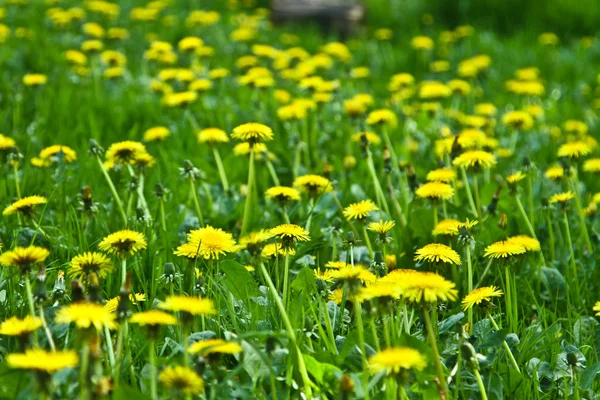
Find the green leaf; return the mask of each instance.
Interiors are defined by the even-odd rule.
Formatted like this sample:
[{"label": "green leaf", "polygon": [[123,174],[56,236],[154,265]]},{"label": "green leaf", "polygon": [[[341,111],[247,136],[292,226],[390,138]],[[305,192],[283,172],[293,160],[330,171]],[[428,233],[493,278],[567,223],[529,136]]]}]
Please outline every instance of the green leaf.
[{"label": "green leaf", "polygon": [[249,306],[250,301],[250,297],[257,297],[261,295],[258,285],[248,271],[240,263],[230,260],[226,260],[220,263],[220,269],[225,273],[226,277],[224,283],[236,298],[243,301]]},{"label": "green leaf", "polygon": [[551,298],[563,299],[565,297],[566,289],[566,282],[564,277],[557,269],[553,268],[542,267],[542,279],[544,284],[548,289],[550,293]]},{"label": "green leaf", "polygon": [[429,239],[431,236],[431,231],[433,224],[433,210],[430,208],[422,208],[415,208],[410,217],[409,224],[409,228],[413,233],[413,237],[424,239]]},{"label": "green leaf", "polygon": [[291,284],[291,289],[304,294],[309,294],[316,290],[316,282],[313,271],[310,267],[303,267],[298,274]]},{"label": "green leaf", "polygon": [[580,389],[585,390],[591,389],[595,378],[600,371],[600,362],[598,362],[586,368],[585,368],[581,374],[580,383]]},{"label": "green leaf", "polygon": [[484,348],[495,347],[499,347],[503,343],[506,338],[508,334],[508,330],[509,329],[505,328],[495,332],[490,336],[487,339],[480,347]]},{"label": "green leaf", "polygon": [[126,386],[120,386],[113,392],[112,400],[138,400],[147,399],[148,396],[134,388]]},{"label": "green leaf", "polygon": [[303,354],[303,358],[307,369],[310,374],[314,377],[317,383],[321,385],[325,383],[326,376],[336,373],[336,372],[341,373],[341,370],[337,367],[331,364],[325,363],[320,362],[311,356]]},{"label": "green leaf", "polygon": [[465,315],[463,312],[459,312],[459,313],[452,315],[441,322],[440,326],[439,327],[439,334],[443,333],[454,327],[455,325],[463,319]]}]

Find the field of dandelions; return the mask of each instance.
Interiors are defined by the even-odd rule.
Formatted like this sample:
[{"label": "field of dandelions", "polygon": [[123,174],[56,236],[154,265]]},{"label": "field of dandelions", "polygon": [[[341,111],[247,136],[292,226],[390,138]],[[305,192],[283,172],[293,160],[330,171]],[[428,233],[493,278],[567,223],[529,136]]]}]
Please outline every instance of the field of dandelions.
[{"label": "field of dandelions", "polygon": [[408,27],[371,23],[344,40],[309,24],[276,26],[269,21],[269,11],[248,1],[135,1],[5,0],[0,10],[0,202],[0,399],[597,399],[600,388],[600,275],[596,250],[600,249],[598,112],[600,108],[599,43],[592,37],[562,37],[546,30],[505,37],[469,25],[447,26],[430,14],[414,13]]}]

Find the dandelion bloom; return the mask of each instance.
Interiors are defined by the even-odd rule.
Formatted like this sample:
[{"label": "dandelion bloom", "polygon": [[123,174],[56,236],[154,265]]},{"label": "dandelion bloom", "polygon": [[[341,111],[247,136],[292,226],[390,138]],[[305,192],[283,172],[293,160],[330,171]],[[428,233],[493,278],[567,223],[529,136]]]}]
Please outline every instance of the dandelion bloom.
[{"label": "dandelion bloom", "polygon": [[206,225],[206,227],[190,231],[188,234],[187,242],[177,248],[174,254],[180,256],[191,258],[201,257],[207,259],[217,259],[221,256],[234,251],[234,248],[236,244],[235,240],[231,234],[221,229]]},{"label": "dandelion bloom", "polygon": [[566,191],[568,192],[557,193],[552,195],[549,199],[550,204],[554,204],[558,203],[564,205],[569,201],[575,197],[574,193],[570,191]]},{"label": "dandelion bloom", "polygon": [[212,300],[207,298],[180,296],[168,296],[165,301],[160,303],[158,307],[164,310],[176,312],[182,312],[194,315],[213,315],[217,313],[217,311]]},{"label": "dandelion bloom", "polygon": [[365,287],[361,288],[356,297],[362,302],[378,298],[398,299],[401,294],[401,287],[393,282],[386,281],[382,282],[376,280],[375,282]]},{"label": "dandelion bloom", "polygon": [[266,189],[265,196],[270,199],[275,199],[281,202],[296,201],[300,200],[300,193],[297,189],[290,187],[280,186],[277,186]]},{"label": "dandelion bloom", "polygon": [[332,184],[330,180],[322,176],[309,174],[309,175],[300,176],[294,180],[293,186],[297,187],[313,196],[333,190],[332,189]]},{"label": "dandelion bloom", "polygon": [[446,168],[442,168],[433,170],[428,173],[426,177],[427,180],[433,182],[439,182],[448,183],[456,180],[457,175],[455,170]]},{"label": "dandelion bloom", "polygon": [[404,275],[405,280],[401,282],[402,294],[404,298],[414,303],[419,303],[423,302],[430,303],[435,303],[439,301],[452,301],[457,299],[458,293],[453,282],[447,280],[440,275],[430,272],[426,272],[414,271],[416,272]]},{"label": "dandelion bloom", "polygon": [[522,130],[528,130],[532,128],[534,123],[533,119],[530,114],[524,111],[520,111],[512,111],[507,113],[502,116],[502,123],[507,126],[513,129]]},{"label": "dandelion bloom", "polygon": [[467,219],[464,223],[454,219],[446,219],[439,222],[434,228],[432,232],[434,236],[440,235],[444,235],[455,236],[459,234],[460,228],[465,227],[469,229],[476,225],[479,221],[470,221]]},{"label": "dandelion bloom", "polygon": [[137,252],[146,248],[147,244],[144,234],[130,230],[122,230],[113,233],[107,236],[100,242],[99,247],[102,250],[112,254],[116,254],[120,257],[124,257],[128,255],[133,255]]},{"label": "dandelion bloom", "polygon": [[143,312],[135,313],[129,320],[130,323],[137,324],[143,326],[173,325],[177,325],[177,318],[172,315],[162,311],[158,310],[151,310]]},{"label": "dandelion bloom", "polygon": [[[104,306],[111,314],[117,311],[121,298],[120,296],[116,296],[106,302]],[[129,293],[129,301],[135,306],[138,302],[142,302],[146,301],[146,295],[142,293]]]},{"label": "dandelion bloom", "polygon": [[370,370],[375,374],[380,372],[384,372],[387,374],[400,374],[405,371],[412,370],[421,371],[425,369],[427,365],[427,361],[424,355],[417,350],[409,347],[392,347],[380,351],[370,357],[368,362]]},{"label": "dandelion bloom", "polygon": [[526,248],[521,244],[514,241],[507,240],[495,242],[486,247],[484,254],[485,257],[496,259],[507,259],[515,256],[524,254],[526,252]]},{"label": "dandelion bloom", "polygon": [[385,221],[381,220],[378,222],[372,222],[368,225],[368,229],[381,235],[385,234],[391,230],[395,225],[395,221]]},{"label": "dandelion bloom", "polygon": [[21,268],[27,268],[36,263],[41,263],[48,257],[50,253],[47,249],[36,246],[31,246],[27,247],[17,247],[11,250],[5,252],[0,255],[0,264],[8,266],[15,266]]},{"label": "dandelion bloom", "polygon": [[192,354],[197,354],[205,356],[216,354],[237,354],[242,352],[242,347],[238,344],[233,342],[229,342],[222,339],[207,339],[209,340],[198,341],[189,346],[187,351]]},{"label": "dandelion bloom", "polygon": [[112,263],[104,254],[95,252],[85,252],[85,253],[75,256],[71,261],[69,272],[69,276],[75,279],[82,279],[84,280],[92,274],[94,274],[100,278],[105,278],[113,269]]},{"label": "dandelion bloom", "polygon": [[138,157],[142,154],[147,153],[146,147],[142,143],[134,141],[123,141],[121,142],[113,143],[107,150],[105,155],[106,159],[120,165],[133,164]]},{"label": "dandelion bloom", "polygon": [[480,150],[473,150],[461,154],[453,160],[453,165],[460,167],[472,169],[477,169],[481,168],[486,169],[493,167],[497,163],[496,158],[494,155],[488,152]]},{"label": "dandelion bloom", "polygon": [[0,150],[7,150],[12,148],[16,146],[16,142],[11,138],[4,135],[0,134]]},{"label": "dandelion bloom", "polygon": [[373,132],[367,132],[369,131],[365,132],[359,132],[352,135],[351,140],[354,142],[360,142],[364,140],[368,143],[371,144],[378,145],[382,142],[379,136]]},{"label": "dandelion bloom", "polygon": [[338,269],[334,269],[328,272],[331,279],[341,281],[357,281],[357,280],[368,283],[376,282],[376,276],[370,271],[362,265],[357,265],[353,266],[349,264]]},{"label": "dandelion bloom", "polygon": [[0,324],[0,335],[11,336],[25,336],[33,332],[42,327],[43,323],[40,318],[28,315],[22,319],[17,318],[19,317],[14,317],[7,319]]},{"label": "dandelion bloom", "polygon": [[204,391],[204,384],[202,378],[194,371],[186,367],[178,366],[170,366],[165,368],[159,373],[158,378],[160,382],[165,388],[172,389],[188,394],[196,394]]},{"label": "dandelion bloom", "polygon": [[64,306],[57,311],[56,315],[55,322],[59,324],[67,324],[74,323],[78,328],[87,329],[93,327],[97,330],[100,330],[105,327],[111,329],[116,326],[115,319],[115,315],[110,312],[105,306],[94,303],[75,303],[67,306]]},{"label": "dandelion bloom", "polygon": [[366,124],[371,126],[374,125],[378,125],[389,126],[393,128],[397,126],[398,122],[396,114],[392,111],[388,109],[379,109],[373,111],[369,113],[366,120]]},{"label": "dandelion bloom", "polygon": [[273,132],[270,127],[259,123],[253,122],[244,124],[240,125],[233,129],[231,136],[232,138],[244,141],[250,143],[251,145],[259,142],[273,140]]},{"label": "dandelion bloom", "polygon": [[593,311],[597,312],[596,313],[596,316],[600,316],[600,301],[598,301],[598,303],[597,301],[593,307]]},{"label": "dandelion bloom", "polygon": [[[77,155],[75,151],[71,148],[67,146],[59,145],[55,145],[44,148],[40,152],[38,158],[43,166],[49,165],[57,161],[60,155],[62,162],[67,163],[71,163],[77,160]],[[34,164],[33,158],[31,163]]]},{"label": "dandelion bloom", "polygon": [[434,40],[426,36],[417,36],[412,38],[410,43],[412,48],[416,50],[429,50],[433,48],[434,46]]},{"label": "dandelion bloom", "polygon": [[427,81],[422,83],[419,89],[419,98],[423,100],[427,100],[431,101],[446,98],[452,96],[452,90],[446,85],[440,82],[434,81]]},{"label": "dandelion bloom", "polygon": [[303,228],[297,225],[293,224],[281,224],[269,230],[270,235],[280,239],[284,245],[284,247],[288,247],[284,244],[291,242],[300,241],[309,241],[310,239],[309,232]]},{"label": "dandelion bloom", "polygon": [[509,184],[513,185],[517,183],[526,178],[526,175],[520,171],[518,171],[508,176],[507,176],[506,180]]},{"label": "dandelion bloom", "polygon": [[481,287],[474,290],[465,296],[462,302],[462,309],[465,311],[473,307],[474,305],[489,302],[492,297],[500,297],[504,293],[495,286],[489,286],[487,287]]},{"label": "dandelion bloom", "polygon": [[41,373],[51,374],[63,369],[76,367],[79,361],[76,351],[71,350],[65,351],[47,352],[41,349],[30,349],[22,353],[14,353],[10,354],[6,357],[6,361],[10,368],[31,370]]},{"label": "dandelion bloom", "polygon": [[594,159],[589,159],[584,162],[583,167],[583,171],[588,172],[595,173],[600,172],[600,158],[592,158]]},{"label": "dandelion bloom", "polygon": [[563,144],[558,150],[557,157],[574,158],[578,158],[590,154],[592,150],[589,144],[583,141],[574,141],[576,142],[571,142]]},{"label": "dandelion bloom", "polygon": [[26,74],[23,78],[23,84],[26,86],[41,86],[46,84],[48,79],[46,75],[40,74]]},{"label": "dandelion bloom", "polygon": [[369,200],[364,200],[357,203],[353,203],[344,209],[343,214],[348,220],[354,220],[363,221],[371,212],[379,210],[379,209],[373,201]]},{"label": "dandelion bloom", "polygon": [[171,135],[171,131],[167,127],[161,126],[157,126],[149,129],[144,132],[143,138],[145,142],[161,141],[165,140],[167,137]]},{"label": "dandelion bloom", "polygon": [[267,147],[264,143],[259,143],[255,144],[251,147],[248,142],[243,142],[236,145],[233,150],[234,154],[239,156],[242,155],[249,155],[251,149],[254,149],[255,157],[258,158],[258,155],[263,154],[268,152]]},{"label": "dandelion bloom", "polygon": [[451,199],[454,195],[454,190],[451,185],[441,182],[429,182],[424,184],[417,189],[415,193],[418,197],[426,199],[435,200],[447,200]]},{"label": "dandelion bloom", "polygon": [[513,236],[508,238],[507,240],[517,243],[521,245],[528,251],[532,251],[537,252],[541,250],[540,242],[536,239],[526,235],[519,235]]},{"label": "dandelion bloom", "polygon": [[584,136],[588,131],[588,127],[586,123],[582,121],[576,120],[567,120],[563,125],[564,132],[571,135]]},{"label": "dandelion bloom", "polygon": [[211,144],[222,143],[226,143],[230,140],[225,131],[218,128],[211,127],[200,130],[197,135],[197,139],[199,143],[206,143]]},{"label": "dandelion bloom", "polygon": [[35,206],[48,203],[45,197],[35,195],[22,198],[16,201],[10,205],[5,208],[2,213],[4,216],[13,214],[18,212],[27,215],[31,214]]},{"label": "dandelion bloom", "polygon": [[556,181],[557,181],[563,178],[565,174],[565,171],[563,167],[559,166],[554,166],[549,168],[544,172],[544,176],[549,179]]},{"label": "dandelion bloom", "polygon": [[433,243],[434,244],[429,244],[419,249],[415,252],[415,256],[414,260],[418,262],[426,261],[432,263],[448,263],[457,265],[461,265],[461,260],[459,254],[451,248],[443,244]]},{"label": "dandelion bloom", "polygon": [[297,252],[292,248],[284,248],[281,243],[269,243],[262,248],[261,253],[261,257],[266,258],[273,258],[279,255],[284,256],[288,255],[293,257]]}]

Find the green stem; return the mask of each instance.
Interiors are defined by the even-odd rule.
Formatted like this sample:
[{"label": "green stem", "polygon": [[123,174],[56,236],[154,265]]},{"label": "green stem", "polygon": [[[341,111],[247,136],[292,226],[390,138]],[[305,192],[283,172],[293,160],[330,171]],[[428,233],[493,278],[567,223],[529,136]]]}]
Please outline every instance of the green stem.
[{"label": "green stem", "polygon": [[114,372],[115,364],[115,357],[114,352],[113,345],[109,329],[105,324],[104,329],[104,335],[108,354],[109,358],[109,364],[111,368],[111,373]]},{"label": "green stem", "polygon": [[580,222],[581,228],[585,239],[588,252],[593,252],[593,247],[589,235],[587,228],[584,214],[582,209],[580,196],[579,191],[578,171],[575,168],[572,178],[571,183],[573,190],[575,194],[575,201],[578,215]]},{"label": "green stem", "polygon": [[553,225],[553,222],[551,221],[549,213],[546,213],[546,220],[548,228],[550,247],[551,260],[553,263],[556,259],[556,256],[555,251],[556,253],[555,240]]},{"label": "green stem", "polygon": [[194,178],[190,176],[189,180],[190,186],[190,190],[192,194],[192,198],[194,203],[195,210],[198,218],[200,227],[204,227],[204,221],[202,213],[200,207],[196,190]]},{"label": "green stem", "polygon": [[481,215],[482,210],[482,206],[481,206],[479,190],[478,183],[477,175],[473,173],[473,188],[475,200],[475,204],[477,208],[478,214],[477,214],[480,221],[482,218],[482,213]]},{"label": "green stem", "polygon": [[96,159],[105,178],[113,196],[113,198],[116,204],[120,214],[123,220],[124,225],[127,226],[128,222],[127,214],[125,212],[120,198],[110,176],[107,171],[102,162],[99,156],[96,156]]},{"label": "green stem", "polygon": [[365,223],[362,223],[363,233],[365,239],[365,243],[368,249],[370,259],[374,259],[374,255],[372,247],[368,234],[367,230],[366,225]]},{"label": "green stem", "polygon": [[510,275],[509,266],[505,266],[505,294],[506,292],[505,301],[507,315],[507,319],[509,324],[509,329],[513,332],[515,327],[513,321],[512,298],[512,290],[511,279]]},{"label": "green stem", "polygon": [[39,312],[40,318],[42,322],[45,334],[52,351],[56,351],[55,343],[54,342],[51,331],[50,330],[45,318],[43,306],[41,304],[39,307]]},{"label": "green stem", "polygon": [[280,185],[280,181],[275,170],[271,161],[267,158],[266,157],[266,162],[267,168],[270,174],[275,186],[279,186]]},{"label": "green stem", "polygon": [[302,378],[307,398],[312,398],[312,384],[309,378],[305,363],[304,364],[303,356],[297,344],[295,333],[283,303],[275,287],[262,262],[260,264],[260,269],[264,279],[268,286],[276,305],[279,310],[291,342],[295,349],[297,354],[298,364],[298,368]]},{"label": "green stem", "polygon": [[366,373],[368,370],[368,364],[366,350],[364,333],[364,329],[362,317],[362,308],[361,304],[359,300],[354,300],[354,305],[356,322],[356,326],[358,334],[363,366],[364,388],[365,399],[369,399],[369,392],[367,388],[368,384],[368,376],[370,376]]},{"label": "green stem", "polygon": [[577,269],[575,262],[575,256],[574,251],[568,218],[567,214],[565,209],[563,212],[563,220],[565,227],[570,256],[570,263],[569,263],[571,271],[572,280],[574,280],[575,286],[575,300],[579,306],[580,304],[581,306],[580,289],[579,280],[578,276]]},{"label": "green stem", "polygon": [[122,288],[125,284],[127,275],[127,263],[125,258],[124,257],[121,261],[121,286]]},{"label": "green stem", "polygon": [[[120,371],[124,356],[123,345],[124,341],[128,334],[128,321],[125,319],[121,325],[120,324],[117,338],[116,361],[114,372],[113,380],[118,384],[120,377]],[[123,358],[121,353],[123,352]]]},{"label": "green stem", "polygon": [[[473,273],[471,255],[470,243],[465,248],[466,252],[467,264],[467,295],[473,291]],[[471,333],[473,328],[473,310],[471,306],[468,310],[469,333]]]},{"label": "green stem", "polygon": [[286,251],[285,260],[283,289],[283,303],[287,311],[289,285],[288,280],[289,282],[289,252]]},{"label": "green stem", "polygon": [[535,225],[534,201],[533,186],[531,172],[531,171],[527,174],[528,190],[528,202],[529,214],[532,226],[533,225]]},{"label": "green stem", "polygon": [[148,343],[149,347],[149,363],[151,367],[150,376],[150,396],[152,400],[157,400],[157,385],[156,376],[157,372],[156,363],[156,355],[155,348],[154,339],[149,339]]},{"label": "green stem", "polygon": [[441,390],[441,395],[445,398],[447,391],[447,385],[439,353],[435,336],[434,331],[429,313],[424,304],[422,307],[422,311],[425,321],[428,334],[428,338],[433,351],[435,364],[437,372],[439,383]]},{"label": "green stem", "polygon": [[469,183],[465,168],[461,166],[461,172],[463,179],[464,186],[467,194],[469,204],[471,208],[472,213],[477,216],[479,216],[479,212],[474,202]]},{"label": "green stem", "polygon": [[486,400],[488,399],[484,384],[480,374],[478,368],[473,368],[473,372],[476,378],[482,400]]},{"label": "green stem", "polygon": [[247,184],[247,193],[244,210],[242,226],[241,231],[241,236],[244,236],[248,231],[249,226],[250,222],[250,217],[252,210],[252,199],[253,187],[255,179],[255,170],[254,163],[255,165],[254,154],[254,149],[255,148],[251,147],[249,157],[248,181]]},{"label": "green stem", "polygon": [[82,400],[86,400],[89,399],[89,394],[88,381],[89,383],[88,375],[89,355],[90,351],[89,344],[86,340],[83,344],[80,363],[80,382],[79,380],[80,387],[80,395]]},{"label": "green stem", "polygon": [[[511,350],[506,341],[503,341],[503,346],[511,363],[516,370],[520,373],[521,372],[516,360]],[[494,319],[492,317],[490,313],[488,311],[487,315],[488,319],[496,331],[500,330]]]},{"label": "green stem", "polygon": [[220,154],[216,146],[212,146],[212,149],[214,157],[220,177],[224,192],[229,192],[229,185],[227,177],[222,161]]}]

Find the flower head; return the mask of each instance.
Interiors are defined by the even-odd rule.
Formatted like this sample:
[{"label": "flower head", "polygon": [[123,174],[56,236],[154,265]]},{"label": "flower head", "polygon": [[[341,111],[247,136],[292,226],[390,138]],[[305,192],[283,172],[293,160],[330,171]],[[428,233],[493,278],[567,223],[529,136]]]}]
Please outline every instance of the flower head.
[{"label": "flower head", "polygon": [[371,212],[379,210],[379,209],[373,201],[369,200],[364,200],[357,203],[354,203],[345,208],[343,212],[344,216],[349,220],[363,221]]},{"label": "flower head", "polygon": [[453,165],[469,169],[488,169],[492,167],[497,163],[496,158],[494,155],[488,152],[480,150],[472,150],[461,154],[453,160]]},{"label": "flower head", "polygon": [[193,315],[213,315],[217,313],[217,311],[212,300],[207,298],[180,296],[168,296],[165,301],[160,303],[158,307],[164,310],[176,312],[184,312]]},{"label": "flower head", "polygon": [[231,137],[235,139],[241,140],[249,143],[252,145],[259,142],[273,140],[273,132],[270,127],[259,123],[251,122],[241,125],[237,126],[233,131]]},{"label": "flower head", "polygon": [[485,257],[497,259],[508,259],[514,256],[520,255],[526,253],[526,248],[520,243],[508,240],[496,242],[486,247],[484,255]]},{"label": "flower head", "polygon": [[194,371],[186,367],[178,366],[170,366],[165,368],[159,373],[158,378],[161,384],[168,389],[174,389],[184,393],[192,394],[204,392],[204,384],[202,378]]},{"label": "flower head", "polygon": [[509,185],[514,185],[522,180],[526,178],[526,175],[520,171],[517,171],[517,172],[510,175],[506,177],[506,180]]},{"label": "flower head", "polygon": [[454,195],[454,190],[452,186],[446,183],[440,182],[427,182],[417,189],[415,193],[418,197],[426,199],[435,200],[447,200],[451,199]]},{"label": "flower head", "polygon": [[136,160],[142,155],[147,153],[145,145],[139,142],[131,141],[125,141],[121,142],[113,143],[107,150],[105,155],[107,160],[108,161],[118,165],[135,164]]},{"label": "flower head", "polygon": [[269,188],[265,193],[265,196],[270,199],[275,199],[281,202],[296,201],[300,200],[300,192],[296,189],[291,187],[279,186]]},{"label": "flower head", "polygon": [[316,196],[323,193],[331,191],[333,187],[331,181],[324,177],[317,175],[305,175],[299,177],[294,180],[293,186],[298,188],[307,193],[311,196]]},{"label": "flower head", "polygon": [[[104,306],[109,312],[114,313],[118,310],[119,304],[121,300],[121,296],[116,296],[106,302]],[[129,301],[135,306],[138,302],[142,302],[146,301],[146,295],[143,293],[129,293]]]},{"label": "flower head", "polygon": [[583,141],[574,141],[576,142],[571,142],[563,144],[559,149],[557,153],[558,157],[573,158],[579,158],[586,155],[590,154],[592,150],[589,144]]},{"label": "flower head", "polygon": [[555,204],[557,203],[562,205],[566,205],[569,201],[575,197],[574,193],[570,191],[566,191],[568,192],[564,192],[553,194],[549,199],[549,203],[551,204]]},{"label": "flower head", "polygon": [[540,242],[536,239],[526,235],[519,235],[508,238],[508,240],[521,245],[528,251],[532,251],[537,252],[541,250]]},{"label": "flower head", "polygon": [[459,234],[462,227],[469,229],[476,225],[478,222],[477,220],[471,221],[467,219],[464,223],[454,219],[446,219],[439,222],[435,227],[433,231],[434,236],[440,235],[444,235],[455,236]]},{"label": "flower head", "polygon": [[161,141],[165,140],[169,136],[171,135],[171,131],[167,127],[161,126],[156,126],[158,127],[153,127],[145,131],[143,137],[144,141],[148,142]]},{"label": "flower head", "polygon": [[378,222],[372,222],[368,225],[368,229],[381,235],[383,235],[390,231],[395,225],[395,221],[385,221],[381,220]]},{"label": "flower head", "polygon": [[366,120],[367,125],[383,125],[392,127],[396,127],[398,122],[397,117],[394,112],[388,109],[378,109],[380,110],[375,110],[369,113]]},{"label": "flower head", "polygon": [[97,330],[100,330],[105,327],[111,329],[115,327],[115,315],[110,312],[105,306],[93,303],[75,303],[59,309],[56,314],[55,322],[59,324],[67,324],[74,323],[78,328],[85,329],[93,327]]},{"label": "flower head", "polygon": [[448,183],[456,180],[456,171],[452,169],[444,168],[433,170],[428,173],[426,177],[427,181]]},{"label": "flower head", "polygon": [[583,171],[588,172],[595,173],[600,172],[600,158],[593,158],[585,161],[583,165]]},{"label": "flower head", "polygon": [[507,126],[513,129],[522,130],[530,130],[533,126],[533,119],[530,114],[524,111],[512,111],[507,113],[502,116],[502,123]]},{"label": "flower head", "polygon": [[597,312],[596,313],[596,316],[600,316],[600,301],[598,301],[598,303],[597,301],[593,307],[593,311]]},{"label": "flower head", "polygon": [[424,355],[415,349],[407,347],[391,347],[378,352],[369,358],[369,368],[374,373],[378,373],[383,371],[387,374],[399,374],[404,371],[412,370],[421,371],[427,367],[427,361]]},{"label": "flower head", "polygon": [[24,215],[31,215],[35,206],[48,203],[45,197],[35,195],[37,196],[32,196],[21,198],[5,208],[2,213],[4,216],[13,214],[18,212]]},{"label": "flower head", "polygon": [[273,258],[279,255],[284,256],[288,255],[292,256],[296,254],[296,251],[292,248],[284,248],[281,243],[269,243],[262,248],[261,253],[261,257],[266,258]]},{"label": "flower head", "polygon": [[439,301],[450,301],[457,300],[458,292],[455,288],[455,284],[447,280],[443,277],[435,273],[415,271],[416,272],[403,274],[403,279],[400,283],[403,297],[408,300],[415,303],[435,303]]},{"label": "flower head", "polygon": [[177,325],[177,319],[172,315],[162,311],[158,310],[151,310],[147,311],[136,313],[130,318],[129,322],[135,324],[143,326],[173,325]]},{"label": "flower head", "polygon": [[370,271],[362,265],[357,265],[353,266],[349,264],[334,270],[328,271],[329,276],[332,280],[341,281],[357,281],[369,283],[375,282],[376,276]]},{"label": "flower head", "polygon": [[29,268],[32,264],[41,263],[49,256],[50,252],[46,249],[36,246],[31,246],[27,247],[17,247],[12,250],[4,252],[0,256],[0,265],[15,266],[24,269]]},{"label": "flower head", "polygon": [[283,224],[272,228],[269,231],[271,237],[275,237],[281,240],[282,248],[292,248],[295,242],[300,241],[309,241],[310,239],[309,232],[303,228],[297,225],[293,224]]},{"label": "flower head", "polygon": [[490,286],[486,287],[481,287],[474,290],[465,296],[462,302],[462,307],[464,311],[465,311],[473,307],[474,305],[489,302],[492,297],[498,297],[502,296],[503,292],[494,286]]},{"label": "flower head", "polygon": [[230,140],[225,131],[218,128],[211,127],[200,130],[197,135],[197,139],[199,143],[206,143],[211,144],[222,143],[226,143]]},{"label": "flower head", "polygon": [[66,368],[72,368],[77,365],[79,360],[76,352],[71,350],[65,351],[47,352],[41,349],[31,349],[23,353],[12,353],[7,356],[6,361],[10,368],[31,370],[37,372],[51,374]]},{"label": "flower head", "polygon": [[21,319],[14,317],[7,319],[0,324],[0,335],[11,336],[22,336],[27,335],[33,332],[42,327],[43,323],[40,318],[27,315],[25,318]]},{"label": "flower head", "polygon": [[76,279],[82,279],[85,281],[91,274],[95,274],[99,278],[105,278],[113,269],[112,263],[104,254],[95,252],[86,252],[84,253],[73,257],[69,271],[70,276]]},{"label": "flower head", "polygon": [[421,262],[426,261],[432,263],[448,263],[457,265],[461,265],[461,260],[459,254],[455,251],[446,245],[437,243],[432,243],[434,244],[429,244],[419,249],[415,253],[415,261]]},{"label": "flower head", "polygon": [[128,255],[132,255],[148,246],[144,235],[145,234],[130,230],[122,230],[113,233],[107,236],[100,242],[99,247],[102,250],[112,254],[116,254],[120,257],[125,257]]},{"label": "flower head", "polygon": [[191,258],[201,257],[207,259],[217,259],[221,256],[234,251],[236,245],[235,240],[231,234],[220,229],[208,226],[189,232],[187,242],[177,248],[174,254]]},{"label": "flower head", "polygon": [[232,342],[228,342],[222,339],[207,339],[209,340],[199,341],[194,343],[188,348],[188,352],[194,354],[198,354],[204,356],[215,354],[237,354],[242,352],[242,346],[236,343]]}]

